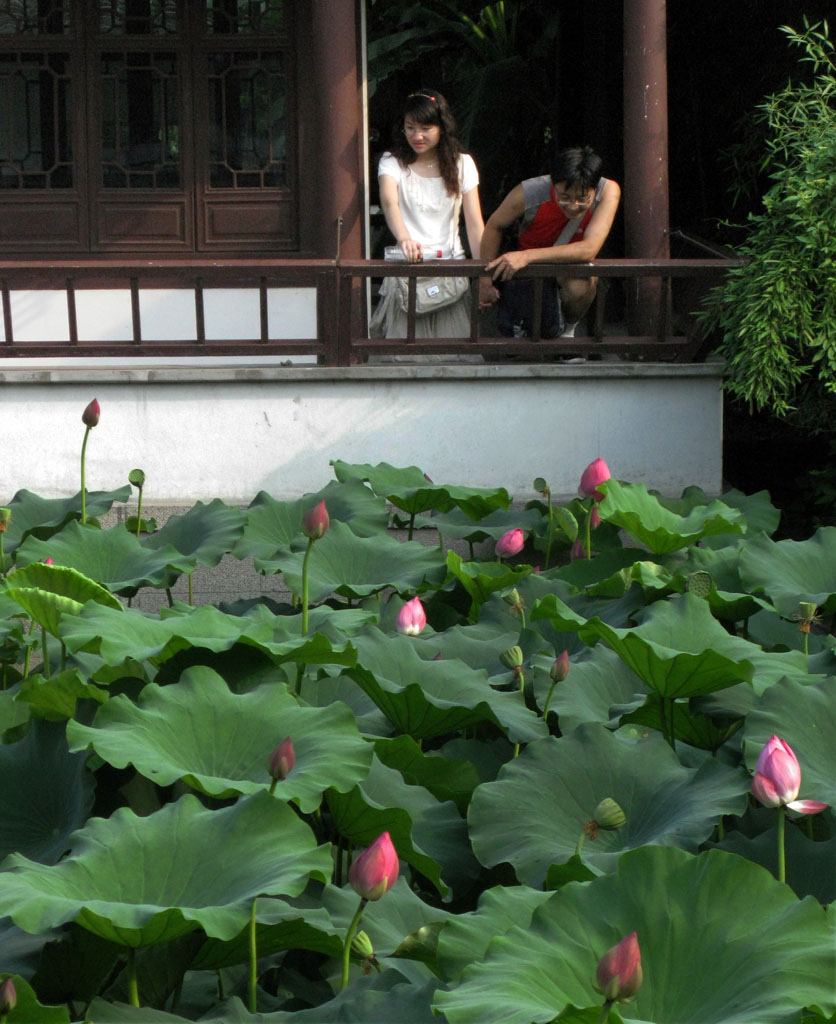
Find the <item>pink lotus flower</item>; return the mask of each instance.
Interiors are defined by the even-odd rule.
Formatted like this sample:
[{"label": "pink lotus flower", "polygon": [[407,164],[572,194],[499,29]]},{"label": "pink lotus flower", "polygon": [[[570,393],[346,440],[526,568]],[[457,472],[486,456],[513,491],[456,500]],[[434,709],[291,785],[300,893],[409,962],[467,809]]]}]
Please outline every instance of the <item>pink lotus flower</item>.
[{"label": "pink lotus flower", "polygon": [[550,677],[554,683],[561,682],[566,679],[569,673],[570,665],[569,655],[567,650],[563,650],[559,656],[557,656],[550,669]]},{"label": "pink lotus flower", "polygon": [[325,533],[329,527],[330,521],[326,506],[325,501],[321,500],[318,504],[308,509],[303,516],[302,523],[302,531],[306,536],[312,540],[320,539]]},{"label": "pink lotus flower", "polygon": [[579,536],[573,543],[570,550],[570,561],[573,561],[577,559],[586,557],[586,551],[583,540]]},{"label": "pink lotus flower", "polygon": [[84,410],[82,416],[82,422],[89,428],[95,427],[98,424],[100,416],[100,405],[95,397],[87,406]]},{"label": "pink lotus flower", "polygon": [[496,543],[495,550],[498,557],[509,557],[515,555],[521,551],[524,545],[525,540],[523,531],[518,528],[514,528],[502,535]]},{"label": "pink lotus flower", "polygon": [[594,505],[591,510],[590,515],[590,529],[594,530],[600,525],[601,521],[600,514],[598,510],[597,505]]},{"label": "pink lotus flower", "polygon": [[0,985],[0,1016],[4,1017],[14,1009],[17,1001],[16,990],[11,978],[7,978]]},{"label": "pink lotus flower", "polygon": [[611,478],[611,474],[607,465],[602,458],[598,457],[585,469],[581,477],[579,488],[580,495],[584,497],[592,497],[597,501],[603,500],[604,494],[596,489],[601,483]]},{"label": "pink lotus flower", "polygon": [[412,636],[419,635],[426,625],[427,621],[423,606],[418,596],[403,604],[396,617],[395,628],[399,633]]},{"label": "pink lotus flower", "polygon": [[395,883],[398,877],[399,863],[396,851],[392,843],[388,832],[384,832],[355,860],[349,871],[349,881],[356,892],[365,900],[375,901],[381,898]]},{"label": "pink lotus flower", "polygon": [[285,779],[294,766],[295,760],[295,752],[290,738],[288,737],[277,746],[268,759],[268,771],[270,775],[274,780],[281,781]]},{"label": "pink lotus flower", "polygon": [[637,935],[634,931],[605,953],[598,963],[596,974],[596,989],[602,993],[608,1002],[627,1002],[635,996],[642,982],[642,969]]},{"label": "pink lotus flower", "polygon": [[791,747],[773,734],[760,753],[751,787],[753,793],[760,803],[768,807],[786,806],[793,810],[806,814],[815,814],[825,809],[828,805],[816,800],[796,800],[800,787],[801,775],[799,763]]}]

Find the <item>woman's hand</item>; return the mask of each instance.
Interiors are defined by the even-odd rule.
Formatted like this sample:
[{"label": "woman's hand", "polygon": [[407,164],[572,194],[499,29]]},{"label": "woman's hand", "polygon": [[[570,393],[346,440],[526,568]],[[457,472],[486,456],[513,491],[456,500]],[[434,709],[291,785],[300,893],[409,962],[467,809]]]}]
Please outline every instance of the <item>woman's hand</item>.
[{"label": "woman's hand", "polygon": [[407,238],[400,241],[399,245],[406,261],[412,263],[418,262],[422,261],[423,252],[421,243],[417,242],[410,238]]},{"label": "woman's hand", "polygon": [[499,296],[499,291],[493,284],[490,277],[481,277],[479,280],[479,304],[480,308],[484,309],[488,308],[498,300]]}]

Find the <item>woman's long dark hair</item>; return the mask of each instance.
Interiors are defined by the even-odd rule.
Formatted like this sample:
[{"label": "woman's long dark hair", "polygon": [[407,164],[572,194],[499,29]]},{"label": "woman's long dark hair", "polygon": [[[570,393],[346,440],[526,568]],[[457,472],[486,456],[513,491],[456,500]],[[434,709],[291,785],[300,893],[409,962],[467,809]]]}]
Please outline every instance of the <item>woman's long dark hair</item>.
[{"label": "woman's long dark hair", "polygon": [[455,197],[460,194],[460,187],[458,160],[462,149],[456,135],[456,123],[445,98],[435,90],[424,89],[408,96],[403,107],[399,120],[394,127],[391,151],[403,166],[408,166],[416,160],[418,155],[410,146],[404,133],[404,121],[408,117],[419,125],[439,125],[441,130],[437,150],[440,173],[448,194]]}]

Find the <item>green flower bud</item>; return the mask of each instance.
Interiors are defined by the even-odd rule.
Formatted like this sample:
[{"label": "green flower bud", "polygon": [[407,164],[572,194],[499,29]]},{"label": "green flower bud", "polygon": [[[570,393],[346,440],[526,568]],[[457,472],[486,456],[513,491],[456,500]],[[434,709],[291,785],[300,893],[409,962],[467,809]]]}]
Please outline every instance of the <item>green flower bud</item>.
[{"label": "green flower bud", "polygon": [[608,797],[600,801],[595,810],[593,816],[600,829],[607,830],[616,830],[624,826],[627,820],[624,812],[617,802]]},{"label": "green flower bud", "polygon": [[362,930],[358,930],[353,937],[351,944],[351,951],[352,955],[362,960],[374,956],[374,951],[372,943],[367,933]]},{"label": "green flower bud", "polygon": [[524,658],[523,653],[520,647],[516,645],[500,654],[500,660],[505,667],[509,669],[517,669],[522,666]]}]

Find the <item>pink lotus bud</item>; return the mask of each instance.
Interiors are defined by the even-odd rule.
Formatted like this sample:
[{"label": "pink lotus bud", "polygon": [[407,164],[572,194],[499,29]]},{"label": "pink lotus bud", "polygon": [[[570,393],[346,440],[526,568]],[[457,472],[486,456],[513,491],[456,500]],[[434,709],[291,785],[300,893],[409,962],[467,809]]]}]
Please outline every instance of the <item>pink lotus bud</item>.
[{"label": "pink lotus bud", "polygon": [[15,1008],[17,999],[15,987],[11,978],[7,978],[0,985],[0,1016],[4,1017]]},{"label": "pink lotus bud", "polygon": [[54,562],[51,557],[48,556],[45,560],[44,558],[44,564],[49,565],[54,565]]},{"label": "pink lotus bud", "polygon": [[281,781],[285,779],[294,766],[295,760],[295,752],[290,738],[288,737],[277,746],[268,759],[268,771],[270,775],[274,780]]},{"label": "pink lotus bud", "polygon": [[642,981],[642,969],[637,935],[635,931],[605,953],[598,963],[596,974],[596,989],[603,994],[607,1002],[627,1002],[635,996]]},{"label": "pink lotus bud", "polygon": [[518,528],[514,528],[502,535],[496,543],[495,550],[498,557],[509,557],[515,555],[521,551],[524,545],[525,540],[523,531]]},{"label": "pink lotus bud", "polygon": [[349,871],[349,881],[356,892],[365,900],[375,901],[381,898],[394,884],[398,876],[399,864],[397,854],[388,832],[384,832],[355,860]]},{"label": "pink lotus bud", "polygon": [[321,500],[318,504],[307,510],[304,515],[302,521],[302,531],[306,536],[312,540],[320,539],[325,533],[329,527],[330,521],[326,507],[325,500]]},{"label": "pink lotus bud", "polygon": [[800,788],[801,774],[799,763],[791,747],[784,741],[773,734],[759,755],[751,788],[754,795],[764,806],[771,807],[785,806],[805,814],[815,814],[825,809],[829,805],[817,801],[796,799]]},{"label": "pink lotus bud", "polygon": [[597,505],[594,505],[591,510],[590,515],[590,529],[594,530],[600,525],[601,519],[600,514],[598,510]]},{"label": "pink lotus bud", "polygon": [[418,596],[403,604],[396,617],[395,627],[398,632],[406,635],[415,636],[421,633],[426,625],[426,615],[422,604]]},{"label": "pink lotus bud", "polygon": [[583,541],[578,537],[573,543],[570,550],[570,561],[586,557],[586,550]]},{"label": "pink lotus bud", "polygon": [[597,490],[598,485],[612,477],[607,465],[602,458],[598,457],[585,468],[580,481],[579,492],[582,497],[592,497],[597,501],[603,500],[604,494]]},{"label": "pink lotus bud", "polygon": [[82,422],[89,428],[95,427],[98,424],[100,416],[100,405],[95,397],[86,407],[82,415]]},{"label": "pink lotus bud", "polygon": [[559,683],[566,679],[569,673],[570,663],[568,651],[564,650],[555,660],[552,665],[550,671],[550,677],[554,683]]}]

